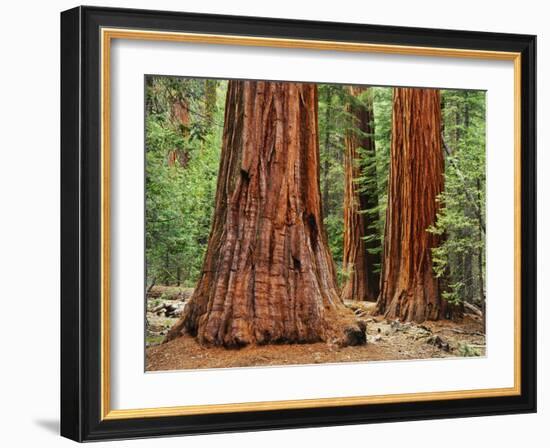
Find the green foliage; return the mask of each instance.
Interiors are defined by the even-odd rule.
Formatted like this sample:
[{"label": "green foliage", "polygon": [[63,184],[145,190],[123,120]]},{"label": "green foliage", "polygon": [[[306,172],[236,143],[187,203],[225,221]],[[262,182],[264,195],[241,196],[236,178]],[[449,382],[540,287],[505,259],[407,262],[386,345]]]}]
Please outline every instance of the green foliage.
[{"label": "green foliage", "polygon": [[147,348],[151,346],[160,345],[163,341],[165,337],[166,336],[161,335],[151,334],[147,334],[145,340]]},{"label": "green foliage", "polygon": [[464,287],[464,283],[460,282],[449,284],[447,290],[443,291],[442,296],[444,299],[453,305],[459,305],[462,301]]},{"label": "green foliage", "polygon": [[387,187],[389,175],[390,150],[391,146],[392,118],[393,96],[393,89],[385,87],[373,87],[374,102],[375,134],[376,158],[374,162],[376,165],[378,189],[378,197],[379,203],[378,210],[372,212],[378,213],[379,219],[379,232],[381,236],[382,245],[386,215],[387,201]]},{"label": "green foliage", "polygon": [[[206,118],[204,100],[204,81],[199,80],[163,77],[148,77],[146,84],[146,242],[147,283],[180,284],[187,286],[194,286],[199,275],[205,250],[213,213],[222,129],[218,122],[222,121],[225,83],[218,84],[218,104],[208,106],[214,109],[212,119]],[[186,126],[177,120],[173,112],[173,104],[183,99],[187,103],[189,114],[189,122]],[[183,156],[184,163],[169,163],[170,154],[176,151]]]},{"label": "green foliage", "polygon": [[347,115],[345,109],[348,96],[344,86],[338,85],[320,84],[318,88],[319,94],[319,130],[320,152],[320,178],[323,209],[323,218],[328,237],[329,246],[336,265],[339,281],[343,281],[345,274],[342,269],[343,247],[343,226],[344,168],[343,164],[345,147],[344,143]]},{"label": "green foliage", "polygon": [[481,354],[478,348],[471,345],[467,343],[459,343],[458,350],[459,356],[464,357],[477,357],[481,356]]},{"label": "green foliage", "polygon": [[442,296],[451,303],[456,305],[465,300],[480,303],[484,301],[485,237],[485,92],[444,90],[442,93],[443,137],[446,158],[445,177],[445,190],[439,197],[442,207],[438,215],[436,225],[427,230],[441,236],[442,244],[433,250],[433,260],[434,272],[447,284]]}]

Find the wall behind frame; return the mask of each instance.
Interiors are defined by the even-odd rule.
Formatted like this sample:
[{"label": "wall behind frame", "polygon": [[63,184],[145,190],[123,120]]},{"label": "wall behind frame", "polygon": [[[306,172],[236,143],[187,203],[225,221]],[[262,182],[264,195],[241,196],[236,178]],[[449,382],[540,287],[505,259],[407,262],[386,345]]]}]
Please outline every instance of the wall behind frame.
[{"label": "wall behind frame", "polygon": [[[3,405],[0,409],[4,429],[0,436],[1,442],[47,446],[68,446],[74,442],[58,437],[59,391],[59,91],[59,12],[75,6],[78,2],[58,0],[49,2],[9,2],[3,9],[4,25],[0,28],[2,47],[0,122],[2,126],[0,160],[0,189],[2,193],[0,231],[3,318],[2,329],[0,388]],[[466,0],[443,7],[439,0],[407,0],[361,2],[346,0],[327,2],[280,0],[274,2],[206,0],[197,1],[157,0],[154,4],[147,0],[89,1],[88,5],[177,10],[196,12],[456,29],[538,34],[538,123],[550,121],[550,94],[544,83],[550,58],[546,42],[550,29],[547,20],[549,9],[544,3],[533,0],[488,2]],[[531,415],[429,421],[194,437],[185,439],[173,438],[155,439],[157,448],[177,446],[207,447],[222,444],[241,448],[313,445],[317,447],[351,445],[390,447],[407,446],[413,448],[485,446],[513,447],[525,446],[548,437],[550,390],[544,382],[549,362],[543,357],[542,346],[550,346],[549,332],[542,329],[542,321],[550,319],[549,307],[544,305],[542,298],[550,294],[550,267],[544,260],[545,253],[550,253],[550,237],[539,230],[539,414]],[[541,124],[538,130],[538,226],[541,231],[550,220],[550,204],[545,194],[550,188],[550,175],[542,176],[550,170],[550,157],[541,150],[547,133]],[[151,440],[94,445],[99,446],[151,446]]]}]

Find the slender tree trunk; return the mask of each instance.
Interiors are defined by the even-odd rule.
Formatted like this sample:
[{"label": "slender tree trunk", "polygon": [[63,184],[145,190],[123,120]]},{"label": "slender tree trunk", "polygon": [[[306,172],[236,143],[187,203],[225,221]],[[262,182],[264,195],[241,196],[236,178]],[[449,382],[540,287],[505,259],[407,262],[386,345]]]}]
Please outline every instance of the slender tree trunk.
[{"label": "slender tree trunk", "polygon": [[[450,268],[460,264],[458,260],[455,260],[456,257],[452,257],[452,261],[448,260],[443,273],[439,278],[438,284],[440,293],[451,290],[450,285],[456,282],[452,280],[455,278],[455,269]],[[444,150],[443,152],[444,164],[447,163],[452,164],[452,157],[455,152],[445,145],[445,135],[448,134],[445,124],[445,105],[444,96],[440,94],[441,116],[441,144]],[[442,300],[442,311],[439,316],[451,319],[459,319],[463,317],[463,304],[452,304],[443,299]],[[449,236],[445,231],[439,238],[439,244],[443,245]],[[445,162],[445,155],[447,156],[447,160]],[[456,150],[457,146],[452,149]]]},{"label": "slender tree trunk", "polygon": [[322,208],[323,218],[326,218],[329,214],[329,191],[330,151],[330,128],[332,113],[332,91],[328,87],[326,90],[326,95],[325,126],[325,131],[323,141],[324,152],[325,158],[322,172],[323,176],[322,182],[323,186],[322,193]]},{"label": "slender tree trunk", "polygon": [[[171,119],[174,125],[179,128],[185,140],[188,136],[189,130],[190,117],[188,103],[187,99],[184,97],[179,97],[173,101],[171,109]],[[189,162],[189,154],[187,148],[174,148],[168,151],[167,161],[168,166],[185,168]],[[181,279],[180,278],[180,266],[176,266],[176,282],[177,286],[180,286]]]},{"label": "slender tree trunk", "polygon": [[216,210],[200,280],[180,320],[168,333],[166,342],[184,333],[196,335],[200,343],[233,347],[256,343],[333,341],[344,345],[365,343],[364,329],[339,299],[334,268],[321,215],[317,105],[317,88],[312,84],[241,81],[229,81],[227,94],[223,143],[216,198]]},{"label": "slender tree trunk", "polygon": [[[485,286],[484,263],[484,248],[479,244],[478,255],[479,286],[479,296],[481,303],[483,323],[483,329],[485,332],[486,326],[486,301]],[[480,241],[484,236],[485,232],[484,224],[481,215],[478,220],[478,225],[479,237]],[[479,179],[477,179],[478,199],[481,195],[481,183]]]},{"label": "slender tree trunk", "polygon": [[147,286],[146,291],[146,296],[148,296],[152,289],[155,285],[156,283],[157,277],[153,277],[150,284]]},{"label": "slender tree trunk", "polygon": [[216,110],[217,93],[217,89],[218,81],[213,79],[206,79],[205,82],[205,114],[206,124],[211,127],[213,125],[214,117]]},{"label": "slender tree trunk", "polygon": [[[378,197],[376,177],[374,130],[372,91],[366,92],[365,104],[357,104],[358,97],[364,93],[367,89],[360,87],[351,86],[349,94],[356,99],[356,103],[349,106],[348,111],[351,116],[351,128],[346,132],[345,141],[345,159],[344,163],[345,181],[344,204],[344,235],[343,268],[348,274],[347,280],[342,290],[342,300],[366,300],[375,301],[379,293],[379,284],[380,278],[377,269],[380,263],[380,254],[368,252],[379,247],[380,243],[376,223],[375,214],[371,211],[378,206]],[[361,185],[356,181],[360,177],[365,177],[367,182]],[[368,159],[368,165],[364,166],[361,162]]]},{"label": "slender tree trunk", "polygon": [[[173,102],[171,110],[171,118],[173,123],[178,127],[184,138],[187,138],[189,131],[190,116],[187,101],[185,98],[178,98]],[[168,152],[168,166],[175,166],[186,167],[189,161],[189,156],[188,151],[184,148],[174,148]]]},{"label": "slender tree trunk", "polygon": [[444,315],[445,305],[440,297],[440,288],[433,272],[431,249],[438,245],[439,237],[426,230],[434,224],[439,206],[437,198],[444,188],[444,163],[441,139],[441,120],[440,95],[438,90],[409,88],[398,88],[394,90],[393,107],[393,122],[387,212],[384,245],[384,258],[380,296],[377,302],[377,310],[388,318],[420,322],[427,319],[435,320]]},{"label": "slender tree trunk", "polygon": [[[464,295],[463,300],[470,303],[473,301],[474,294],[473,273],[473,252],[470,247],[467,247],[464,253],[463,268],[462,279]],[[465,92],[464,97],[464,136],[466,140],[466,144],[467,146],[470,130],[470,111],[467,92]],[[467,199],[464,203],[465,215],[469,218],[474,214],[472,210],[472,205]],[[465,230],[465,239],[470,240],[473,236],[471,230]]]},{"label": "slender tree trunk", "polygon": [[164,277],[163,284],[168,286],[171,282],[170,263],[170,254],[168,249],[167,248],[165,252],[164,263],[164,274],[163,279]]}]

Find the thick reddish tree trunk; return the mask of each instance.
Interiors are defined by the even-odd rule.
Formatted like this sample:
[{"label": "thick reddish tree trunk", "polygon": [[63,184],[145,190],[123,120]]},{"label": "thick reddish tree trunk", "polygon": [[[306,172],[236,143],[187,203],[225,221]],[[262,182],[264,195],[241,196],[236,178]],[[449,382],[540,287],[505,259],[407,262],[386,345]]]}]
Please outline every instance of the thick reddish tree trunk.
[{"label": "thick reddish tree trunk", "polygon": [[241,81],[230,81],[228,87],[222,152],[216,199],[216,211],[200,280],[180,320],[167,334],[166,341],[185,333],[196,335],[200,343],[236,347],[252,343],[333,341],[345,344],[364,343],[364,333],[339,298],[335,276],[335,271],[322,221],[319,180],[319,159],[316,86],[310,84]]},{"label": "thick reddish tree trunk", "polygon": [[[379,272],[380,254],[369,251],[378,247],[380,243],[375,223],[371,222],[374,215],[364,213],[377,207],[378,203],[376,180],[376,166],[372,163],[366,166],[361,162],[367,159],[373,159],[375,154],[373,106],[372,93],[365,88],[352,86],[349,90],[351,95],[357,100],[347,108],[351,116],[351,128],[346,132],[345,143],[345,158],[344,163],[345,181],[344,204],[344,234],[343,267],[348,274],[347,280],[342,288],[342,300],[366,300],[375,301],[379,293]],[[358,184],[358,178],[363,177],[368,179],[368,183]],[[364,97],[362,103],[359,102],[359,96]]]},{"label": "thick reddish tree trunk", "polygon": [[381,291],[377,304],[377,310],[388,318],[419,322],[438,319],[444,315],[444,303],[440,296],[440,289],[432,268],[432,249],[439,244],[439,237],[426,230],[435,223],[439,204],[437,199],[444,186],[444,163],[440,133],[441,123],[440,95],[438,90],[407,88],[395,88],[393,102],[393,123],[390,162],[390,168]]}]

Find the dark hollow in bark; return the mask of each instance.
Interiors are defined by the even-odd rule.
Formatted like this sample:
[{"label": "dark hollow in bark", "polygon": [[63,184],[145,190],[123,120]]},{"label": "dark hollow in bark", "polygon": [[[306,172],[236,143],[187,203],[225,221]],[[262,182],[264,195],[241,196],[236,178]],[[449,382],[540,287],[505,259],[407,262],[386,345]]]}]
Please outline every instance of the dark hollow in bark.
[{"label": "dark hollow in bark", "polygon": [[[373,158],[375,154],[373,106],[372,93],[365,88],[352,86],[349,90],[352,97],[357,97],[368,91],[365,104],[350,104],[348,111],[351,116],[350,130],[346,131],[344,169],[345,176],[344,209],[344,234],[343,267],[348,273],[348,277],[342,289],[342,300],[376,301],[379,293],[379,283],[380,279],[377,268],[380,262],[380,254],[368,252],[380,246],[380,241],[377,235],[377,229],[373,228],[372,213],[366,214],[365,210],[372,210],[378,206],[378,200],[376,180],[376,167],[373,163],[366,167],[361,165],[361,159],[366,157]],[[363,176],[370,181],[364,186],[359,185],[357,179]],[[369,242],[364,239],[370,237]]]},{"label": "dark hollow in bark", "polygon": [[435,223],[439,205],[437,198],[444,188],[444,163],[440,133],[441,123],[440,95],[437,89],[395,88],[393,101],[392,132],[388,197],[384,245],[384,257],[380,295],[377,302],[377,311],[388,318],[420,322],[427,320],[436,320],[445,315],[445,302],[441,299],[439,284],[433,273],[431,249],[439,245],[439,237],[426,230]]},{"label": "dark hollow in bark", "polygon": [[317,110],[317,88],[312,84],[241,81],[230,81],[228,87],[220,168],[217,187],[215,214],[200,280],[180,320],[168,333],[166,342],[184,333],[196,336],[201,344],[235,347],[251,344],[333,341],[342,344],[364,343],[364,332],[339,298],[334,268],[321,215]]}]

